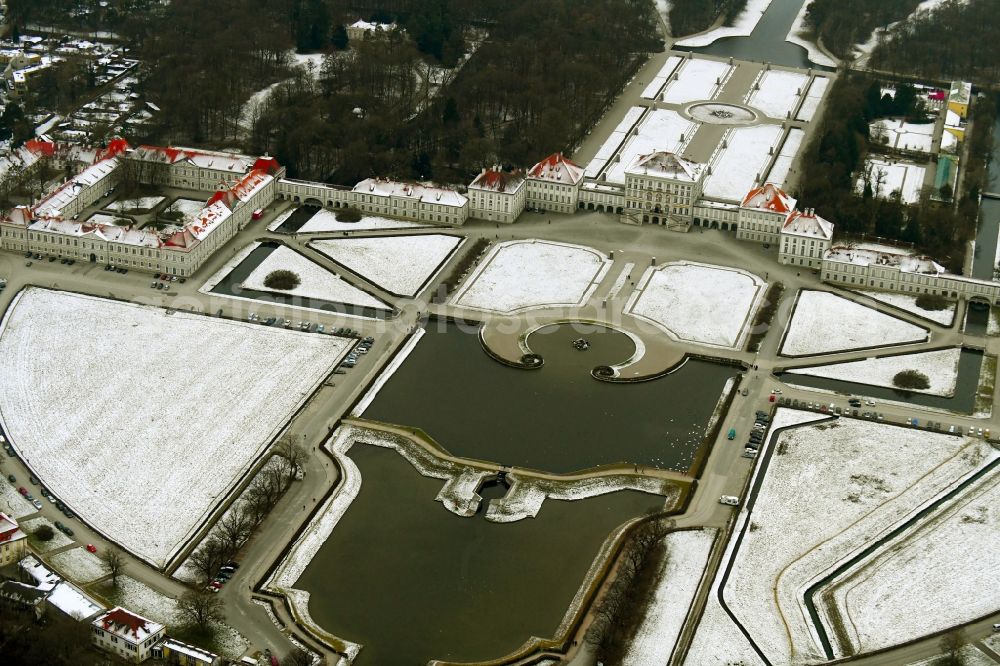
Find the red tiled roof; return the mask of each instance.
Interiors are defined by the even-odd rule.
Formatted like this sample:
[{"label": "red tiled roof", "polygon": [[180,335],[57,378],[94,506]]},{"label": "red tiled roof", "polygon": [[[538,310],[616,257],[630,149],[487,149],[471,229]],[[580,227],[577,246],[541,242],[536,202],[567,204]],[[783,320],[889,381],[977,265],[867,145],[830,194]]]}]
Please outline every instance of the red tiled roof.
[{"label": "red tiled roof", "polygon": [[790,197],[783,191],[772,183],[767,183],[762,186],[754,189],[749,192],[742,201],[741,206],[768,210],[773,212],[786,214],[791,212],[793,208]]},{"label": "red tiled roof", "polygon": [[112,625],[122,627],[126,627],[136,636],[138,636],[138,631],[147,631],[147,621],[140,617],[134,615],[121,608],[116,608],[101,618],[101,622],[105,630],[111,629]]},{"label": "red tiled roof", "polygon": [[470,187],[493,190],[499,192],[506,192],[515,190],[524,180],[522,172],[516,171],[508,173],[503,171],[490,169],[482,172],[472,183]]}]

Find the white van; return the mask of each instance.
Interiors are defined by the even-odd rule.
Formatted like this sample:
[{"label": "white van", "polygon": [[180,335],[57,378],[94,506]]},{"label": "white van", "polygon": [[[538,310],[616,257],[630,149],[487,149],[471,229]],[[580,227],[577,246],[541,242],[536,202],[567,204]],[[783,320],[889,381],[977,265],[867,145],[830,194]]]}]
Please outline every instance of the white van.
[{"label": "white van", "polygon": [[720,497],[719,503],[731,506],[739,506],[739,498],[735,496],[724,495]]}]

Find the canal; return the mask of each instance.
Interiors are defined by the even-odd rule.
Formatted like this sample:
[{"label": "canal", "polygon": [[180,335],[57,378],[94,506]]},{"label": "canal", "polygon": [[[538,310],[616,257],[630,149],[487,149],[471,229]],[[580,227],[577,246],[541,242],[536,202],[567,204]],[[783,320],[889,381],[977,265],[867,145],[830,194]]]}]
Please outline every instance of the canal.
[{"label": "canal", "polygon": [[782,381],[788,384],[833,391],[843,394],[865,396],[881,400],[889,400],[967,414],[975,413],[979,381],[983,360],[983,353],[977,350],[963,349],[960,354],[955,393],[952,397],[939,396],[905,391],[889,388],[800,374],[780,373],[775,375]]},{"label": "canal", "polygon": [[[432,321],[427,332],[401,367],[391,377],[364,413],[365,418],[421,428],[454,455],[556,473],[566,473],[617,462],[688,472],[702,447],[706,428],[727,380],[737,374],[735,367],[692,359],[675,372],[655,380],[632,384],[613,384],[595,380],[589,373],[594,367],[627,360],[635,347],[628,336],[605,329],[578,329],[564,325],[530,335],[530,348],[544,358],[543,368],[527,370],[508,367],[490,358],[483,349],[475,326]],[[582,337],[590,343],[589,350],[574,349],[573,340]]]},{"label": "canal", "polygon": [[785,41],[795,19],[805,0],[773,0],[749,37],[729,37],[720,39],[708,46],[696,48],[674,47],[678,50],[686,50],[709,55],[761,62],[768,62],[778,65],[801,68],[827,69],[810,63],[805,49],[797,45]]},{"label": "canal", "polygon": [[[1000,232],[1000,200],[983,197],[981,201],[979,219],[972,268],[972,277],[992,281],[996,262],[998,239]],[[1000,118],[997,118],[993,128],[994,143],[993,150],[988,166],[987,181],[983,191],[990,192],[1000,192],[1000,143],[996,139],[1000,134]],[[976,335],[985,335],[988,323],[989,309],[984,307],[974,307],[970,305],[966,318],[965,332]]]},{"label": "canal", "polygon": [[443,481],[423,477],[395,451],[367,445],[355,445],[348,454],[359,467],[363,479],[359,494],[294,587],[310,592],[309,611],[315,621],[333,634],[364,646],[355,664],[424,664],[433,659],[475,661],[500,657],[518,648],[531,636],[552,637],[606,538],[615,528],[631,518],[663,507],[663,497],[634,492],[619,492],[577,501],[546,500],[536,518],[501,524],[486,521],[482,512],[471,518],[458,517],[433,500]]}]

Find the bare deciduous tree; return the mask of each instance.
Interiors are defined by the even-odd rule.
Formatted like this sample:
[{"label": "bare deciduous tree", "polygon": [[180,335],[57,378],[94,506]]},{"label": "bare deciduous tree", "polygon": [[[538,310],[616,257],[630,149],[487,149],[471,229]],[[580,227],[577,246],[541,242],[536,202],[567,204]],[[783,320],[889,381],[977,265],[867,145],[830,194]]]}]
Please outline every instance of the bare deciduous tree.
[{"label": "bare deciduous tree", "polygon": [[194,628],[208,631],[212,623],[224,621],[223,605],[219,597],[210,592],[202,590],[193,590],[184,593],[177,601],[177,609],[181,618]]},{"label": "bare deciduous tree", "polygon": [[112,546],[108,546],[101,554],[101,560],[103,568],[107,575],[111,576],[113,586],[117,586],[117,578],[124,572],[125,561],[121,551]]}]

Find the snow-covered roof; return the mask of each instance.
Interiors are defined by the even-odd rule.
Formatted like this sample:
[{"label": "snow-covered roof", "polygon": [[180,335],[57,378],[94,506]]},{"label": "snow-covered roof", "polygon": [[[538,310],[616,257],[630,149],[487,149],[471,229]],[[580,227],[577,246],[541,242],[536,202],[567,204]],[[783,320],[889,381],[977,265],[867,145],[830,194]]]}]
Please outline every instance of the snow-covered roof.
[{"label": "snow-covered roof", "polygon": [[165,147],[142,145],[130,154],[130,159],[159,162],[169,164],[185,162],[198,167],[238,173],[244,173],[252,167],[257,159],[245,155],[180,147]]},{"label": "snow-covered roof", "polygon": [[894,248],[881,249],[870,247],[847,245],[831,247],[824,255],[824,259],[837,262],[863,266],[878,265],[884,266],[897,267],[903,272],[936,275],[944,273],[945,269],[928,257],[905,252]]},{"label": "snow-covered roof", "polygon": [[42,564],[40,560],[34,555],[28,555],[19,562],[20,568],[34,580],[38,588],[46,591],[52,589],[62,580],[59,576]]},{"label": "snow-covered roof", "polygon": [[26,604],[35,604],[45,597],[45,592],[36,587],[23,583],[11,580],[0,581],[0,597]]},{"label": "snow-covered roof", "polygon": [[962,104],[968,104],[970,100],[972,84],[970,82],[954,81],[951,86],[950,92],[949,101]]},{"label": "snow-covered roof", "polygon": [[163,640],[161,644],[164,648],[168,648],[172,652],[180,653],[196,659],[211,663],[219,657],[215,654],[208,651],[179,641],[173,638],[168,637]]},{"label": "snow-covered roof", "polygon": [[375,31],[379,30],[390,31],[396,28],[396,23],[387,23],[368,22],[363,20],[359,20],[349,26],[352,28],[368,31]]},{"label": "snow-covered roof", "polygon": [[467,204],[468,200],[465,196],[453,190],[420,184],[414,184],[378,178],[368,178],[357,183],[352,190],[357,193],[370,194],[380,196],[414,198],[424,203],[444,205],[456,207],[463,207]]},{"label": "snow-covered roof", "polygon": [[526,182],[522,171],[505,172],[499,169],[484,169],[470,185],[469,189],[489,190],[501,193],[514,193]]},{"label": "snow-covered roof", "polygon": [[626,169],[626,173],[644,175],[650,175],[678,180],[693,182],[700,180],[705,168],[704,164],[693,162],[668,151],[658,151],[645,155],[638,155],[630,166]]},{"label": "snow-covered roof", "polygon": [[554,182],[559,182],[574,185],[584,177],[585,169],[564,157],[562,153],[558,152],[547,157],[533,166],[528,173],[529,178]]},{"label": "snow-covered roof", "polygon": [[131,612],[119,606],[112,609],[94,620],[92,625],[134,644],[140,644],[149,637],[156,634],[164,629],[164,625],[149,620]]},{"label": "snow-covered roof", "polygon": [[795,208],[797,202],[773,183],[768,183],[749,191],[741,203],[741,207],[785,214],[791,213]]},{"label": "snow-covered roof", "polygon": [[81,620],[89,618],[100,612],[105,608],[68,581],[61,581],[54,588],[48,596],[49,603],[71,617]]},{"label": "snow-covered roof", "polygon": [[86,187],[91,187],[107,176],[117,168],[119,161],[117,157],[112,157],[92,165],[54,191],[33,208],[36,217],[61,217],[63,209],[73,202],[82,190]]},{"label": "snow-covered roof", "polygon": [[946,110],[945,125],[949,127],[961,127],[962,120],[958,113],[955,112],[950,109]]},{"label": "snow-covered roof", "polygon": [[814,210],[808,209],[804,211],[794,211],[789,215],[784,224],[781,233],[791,235],[802,236],[827,240],[832,240],[834,224],[815,214]]},{"label": "snow-covered roof", "polygon": [[0,513],[0,543],[4,543],[16,541],[26,537],[25,533],[21,531],[16,520],[3,513]]}]

